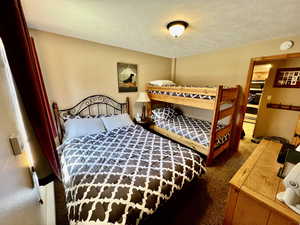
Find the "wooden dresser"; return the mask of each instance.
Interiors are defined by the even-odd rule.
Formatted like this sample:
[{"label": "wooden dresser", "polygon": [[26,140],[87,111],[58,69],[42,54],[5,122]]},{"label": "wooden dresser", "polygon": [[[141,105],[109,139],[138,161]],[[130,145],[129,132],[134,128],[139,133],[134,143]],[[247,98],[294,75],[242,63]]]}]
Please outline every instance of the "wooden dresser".
[{"label": "wooden dresser", "polygon": [[269,141],[263,140],[248,159],[230,181],[229,195],[225,214],[224,225],[295,225],[300,223],[300,215],[291,210],[287,206],[276,199],[276,194],[284,190],[285,189],[281,179],[277,175],[278,170],[282,165],[276,162],[278,154],[281,148],[281,144]]}]

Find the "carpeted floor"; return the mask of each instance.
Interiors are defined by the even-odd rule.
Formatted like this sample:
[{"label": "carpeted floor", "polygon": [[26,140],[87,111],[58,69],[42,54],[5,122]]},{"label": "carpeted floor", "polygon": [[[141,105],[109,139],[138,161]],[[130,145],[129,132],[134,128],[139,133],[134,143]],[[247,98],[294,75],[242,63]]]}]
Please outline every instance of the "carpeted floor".
[{"label": "carpeted floor", "polygon": [[[245,140],[241,140],[239,151],[232,154],[225,152],[215,162],[213,166],[208,168],[206,174],[181,193],[164,208],[145,224],[166,225],[181,225],[185,224],[194,225],[221,225],[223,221],[228,189],[228,183],[231,178],[253,151],[256,146],[256,144],[250,142],[250,137],[246,136]],[[68,224],[66,211],[64,203],[64,192],[62,184],[58,182],[55,182],[56,214],[56,225],[66,225]]]}]

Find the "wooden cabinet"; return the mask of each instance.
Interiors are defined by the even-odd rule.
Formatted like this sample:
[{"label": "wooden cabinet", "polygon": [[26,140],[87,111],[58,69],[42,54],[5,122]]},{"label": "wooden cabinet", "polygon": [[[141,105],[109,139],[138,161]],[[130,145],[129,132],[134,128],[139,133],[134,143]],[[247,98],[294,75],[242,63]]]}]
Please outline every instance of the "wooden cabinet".
[{"label": "wooden cabinet", "polygon": [[277,193],[283,191],[284,187],[281,179],[276,175],[281,165],[276,160],[279,152],[281,148],[281,144],[269,141],[263,140],[249,158],[231,180],[224,222],[224,225],[296,225],[300,223],[300,215],[291,210],[284,204],[276,199]]}]

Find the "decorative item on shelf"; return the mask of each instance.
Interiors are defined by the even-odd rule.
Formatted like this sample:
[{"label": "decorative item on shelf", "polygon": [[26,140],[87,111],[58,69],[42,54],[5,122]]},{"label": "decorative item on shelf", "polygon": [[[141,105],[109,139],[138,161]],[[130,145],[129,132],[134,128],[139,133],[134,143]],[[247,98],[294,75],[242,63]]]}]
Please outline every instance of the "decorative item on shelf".
[{"label": "decorative item on shelf", "polygon": [[176,38],[182,35],[187,27],[188,27],[189,24],[188,23],[184,21],[179,21],[179,20],[177,21],[173,21],[167,24],[167,28],[172,36]]},{"label": "decorative item on shelf", "polygon": [[147,93],[145,92],[140,92],[136,101],[138,103],[142,103],[143,105],[142,110],[141,121],[145,121],[147,116],[146,113],[146,103],[150,102],[150,100]]},{"label": "decorative item on shelf", "polygon": [[281,88],[300,88],[300,67],[296,67],[294,68],[281,68],[277,69],[277,71],[274,83],[274,87]]}]

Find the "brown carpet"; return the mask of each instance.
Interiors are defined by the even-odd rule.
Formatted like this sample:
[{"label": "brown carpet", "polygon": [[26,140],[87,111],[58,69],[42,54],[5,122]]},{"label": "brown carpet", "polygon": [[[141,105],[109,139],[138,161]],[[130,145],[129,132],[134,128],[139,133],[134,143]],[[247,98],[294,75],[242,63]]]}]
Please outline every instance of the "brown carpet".
[{"label": "brown carpet", "polygon": [[[176,199],[172,199],[165,207],[153,216],[144,224],[167,225],[181,225],[185,224],[194,225],[221,225],[223,222],[228,190],[228,183],[231,178],[249,156],[256,146],[256,144],[251,143],[250,139],[241,140],[239,151],[234,153],[229,153],[225,152],[217,159],[212,167],[207,168],[207,173],[197,180],[176,197]],[[67,216],[65,206],[64,190],[62,184],[58,182],[55,182],[56,215],[56,225],[68,225]]]}]

